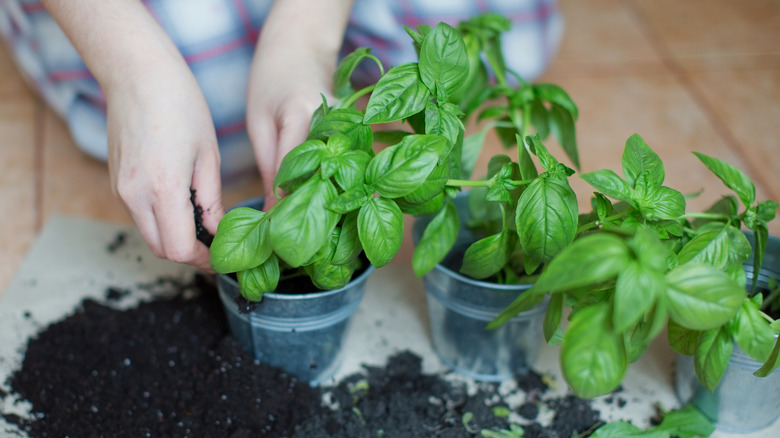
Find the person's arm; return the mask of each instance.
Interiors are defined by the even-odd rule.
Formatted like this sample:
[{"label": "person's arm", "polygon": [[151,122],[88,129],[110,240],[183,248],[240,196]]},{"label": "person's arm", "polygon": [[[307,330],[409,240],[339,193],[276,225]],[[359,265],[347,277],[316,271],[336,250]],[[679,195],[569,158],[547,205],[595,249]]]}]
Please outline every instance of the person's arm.
[{"label": "person's arm", "polygon": [[125,205],[153,253],[160,257],[210,270],[208,248],[196,240],[194,214],[190,199],[190,188],[196,190],[197,201],[204,209],[203,226],[213,234],[224,212],[221,200],[220,158],[212,120],[202,93],[186,63],[173,43],[140,1],[100,0],[85,0],[65,2],[57,0],[44,0],[44,5],[65,32],[99,83],[107,99],[109,166],[113,190]]},{"label": "person's arm", "polygon": [[332,75],[335,70],[353,0],[276,0],[264,25],[258,42],[250,76],[247,113],[248,130],[262,175],[267,207],[276,202],[272,189],[272,184],[282,159],[290,150],[305,140],[313,111],[323,102],[319,94],[324,94],[332,104]]}]

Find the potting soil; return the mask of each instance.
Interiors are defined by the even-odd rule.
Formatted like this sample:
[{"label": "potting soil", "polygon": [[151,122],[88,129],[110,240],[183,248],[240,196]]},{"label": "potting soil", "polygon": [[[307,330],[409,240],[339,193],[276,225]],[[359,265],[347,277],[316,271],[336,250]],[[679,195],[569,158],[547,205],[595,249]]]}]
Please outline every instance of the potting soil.
[{"label": "potting soil", "polygon": [[[108,288],[104,301],[85,300],[73,314],[42,329],[37,336],[29,340],[22,365],[6,382],[18,399],[29,401],[32,407],[29,419],[5,412],[2,417],[32,437],[76,436],[81,437],[371,437],[479,437],[481,430],[509,429],[510,423],[521,423],[526,437],[571,437],[573,432],[591,431],[602,420],[589,403],[573,396],[545,398],[547,388],[541,375],[531,372],[518,377],[516,393],[504,394],[496,384],[469,385],[453,376],[422,373],[420,357],[408,351],[395,354],[383,367],[365,367],[365,372],[352,375],[331,386],[313,388],[281,370],[258,363],[231,338],[213,282],[199,276],[187,284],[163,278],[153,287],[169,290],[161,297],[124,310],[116,304],[126,298],[122,290]],[[552,420],[541,421],[539,411],[551,412]],[[510,405],[507,398],[520,394],[523,399]]]}]

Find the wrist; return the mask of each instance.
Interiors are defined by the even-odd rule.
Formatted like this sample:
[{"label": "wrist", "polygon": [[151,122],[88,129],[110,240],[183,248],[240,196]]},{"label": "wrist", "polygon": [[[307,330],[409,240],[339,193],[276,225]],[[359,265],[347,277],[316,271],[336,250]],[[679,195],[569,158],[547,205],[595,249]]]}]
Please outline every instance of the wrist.
[{"label": "wrist", "polygon": [[298,53],[303,52],[323,59],[336,60],[342,45],[347,22],[354,0],[318,0],[314,2],[310,0],[280,0],[275,2],[263,27],[258,44],[258,50],[270,50],[281,48],[290,49]]}]

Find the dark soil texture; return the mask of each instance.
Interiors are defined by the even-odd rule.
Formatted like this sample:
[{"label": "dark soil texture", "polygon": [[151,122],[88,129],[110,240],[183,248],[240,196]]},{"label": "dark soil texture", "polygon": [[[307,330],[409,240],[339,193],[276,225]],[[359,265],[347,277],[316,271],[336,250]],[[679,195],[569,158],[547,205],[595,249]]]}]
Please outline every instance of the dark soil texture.
[{"label": "dark soil texture", "polygon": [[[409,351],[392,357],[385,367],[366,367],[365,373],[348,377],[333,387],[313,388],[281,370],[258,363],[231,338],[216,291],[210,280],[199,277],[186,285],[174,280],[162,280],[155,287],[157,291],[168,289],[170,298],[159,298],[126,310],[116,309],[114,302],[125,297],[123,290],[107,289],[105,302],[86,300],[72,315],[43,329],[35,338],[30,339],[22,365],[7,382],[13,392],[32,404],[34,417],[31,421],[7,413],[1,416],[33,437],[257,437],[474,437],[482,429],[507,429],[510,421],[493,410],[506,404],[494,385],[480,385],[476,394],[469,394],[464,387],[440,376],[421,373],[421,359]],[[524,426],[526,437],[570,438],[572,431],[584,432],[600,422],[598,414],[586,401],[570,397],[542,401],[546,386],[534,372],[518,377],[518,385],[529,398],[516,412],[531,421],[543,404],[557,413],[549,426],[533,423]]]}]

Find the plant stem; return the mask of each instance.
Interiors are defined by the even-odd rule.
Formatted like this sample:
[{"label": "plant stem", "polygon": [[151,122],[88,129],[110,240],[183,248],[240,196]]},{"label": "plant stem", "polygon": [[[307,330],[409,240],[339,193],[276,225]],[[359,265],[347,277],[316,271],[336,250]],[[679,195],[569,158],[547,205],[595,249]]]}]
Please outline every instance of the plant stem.
[{"label": "plant stem", "polygon": [[692,218],[709,219],[722,220],[728,222],[729,218],[727,215],[715,213],[698,212],[685,213],[681,218]]},{"label": "plant stem", "polygon": [[350,97],[338,104],[338,108],[347,108],[354,104],[356,100],[364,95],[369,93],[373,91],[375,87],[375,84],[366,87],[353,93]]},{"label": "plant stem", "polygon": [[524,142],[525,137],[530,134],[531,116],[531,108],[529,103],[524,103],[522,110],[522,128],[521,135]]},{"label": "plant stem", "polygon": [[[493,181],[489,180],[471,180],[451,179],[446,182],[446,186],[467,187],[491,187]],[[527,180],[508,180],[506,181],[513,184],[517,187],[527,185],[534,181],[532,178]]]},{"label": "plant stem", "polygon": [[467,187],[489,187],[492,181],[488,180],[467,180],[455,179],[451,179],[446,182],[446,186]]},{"label": "plant stem", "polygon": [[630,208],[621,212],[607,217],[602,221],[597,220],[593,222],[584,224],[578,228],[576,234],[578,235],[584,232],[597,227],[605,223],[620,219],[626,216],[630,213]]}]

